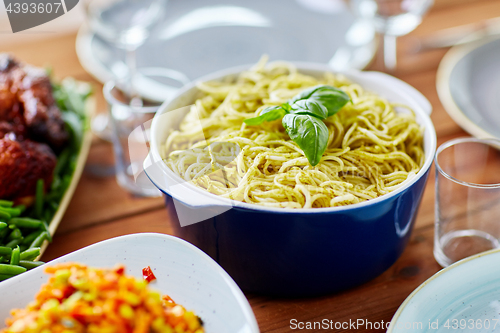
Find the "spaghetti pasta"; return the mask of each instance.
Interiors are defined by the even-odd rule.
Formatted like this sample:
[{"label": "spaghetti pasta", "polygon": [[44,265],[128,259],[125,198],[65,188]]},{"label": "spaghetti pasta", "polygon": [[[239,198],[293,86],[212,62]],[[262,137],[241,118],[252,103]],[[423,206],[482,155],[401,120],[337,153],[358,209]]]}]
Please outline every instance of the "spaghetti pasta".
[{"label": "spaghetti pasta", "polygon": [[[170,134],[163,147],[164,162],[180,177],[209,192],[230,199],[271,207],[302,208],[323,208],[357,203],[375,198],[395,190],[419,171],[424,162],[423,139],[424,130],[416,121],[413,111],[405,105],[392,103],[378,95],[364,90],[360,85],[350,82],[345,76],[327,73],[320,79],[302,74],[290,63],[278,62],[268,63],[263,59],[250,70],[242,72],[234,82],[203,82],[198,85],[201,94],[177,129]],[[336,114],[324,120],[329,130],[328,145],[319,163],[314,167],[310,165],[302,150],[286,133],[279,119],[256,126],[246,125],[243,120],[257,116],[266,107],[284,103],[305,89],[322,83],[338,88],[350,95],[351,101]]]}]

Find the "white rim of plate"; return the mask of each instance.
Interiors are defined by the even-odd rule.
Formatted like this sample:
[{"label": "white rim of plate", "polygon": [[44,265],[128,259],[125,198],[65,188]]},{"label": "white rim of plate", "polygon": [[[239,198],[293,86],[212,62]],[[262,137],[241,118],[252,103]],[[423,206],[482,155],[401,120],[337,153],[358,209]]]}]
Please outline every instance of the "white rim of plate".
[{"label": "white rim of plate", "polygon": [[456,262],[449,266],[440,270],[433,275],[416,288],[403,302],[398,309],[391,320],[389,327],[386,333],[392,333],[397,322],[402,313],[405,309],[408,304],[415,296],[417,294],[430,283],[437,278],[443,274],[445,274],[449,271],[454,269],[459,266],[467,263],[478,258],[494,254],[500,252],[500,249],[496,248],[488,251],[482,252],[472,256],[468,257]]},{"label": "white rim of plate", "polygon": [[471,52],[484,45],[498,39],[498,38],[488,38],[479,41],[452,47],[445,55],[441,61],[438,68],[436,82],[436,87],[439,98],[445,110],[448,114],[459,126],[470,134],[478,138],[490,138],[499,139],[497,137],[482,128],[471,120],[456,103],[452,96],[449,83],[451,74],[453,70],[459,61]]}]

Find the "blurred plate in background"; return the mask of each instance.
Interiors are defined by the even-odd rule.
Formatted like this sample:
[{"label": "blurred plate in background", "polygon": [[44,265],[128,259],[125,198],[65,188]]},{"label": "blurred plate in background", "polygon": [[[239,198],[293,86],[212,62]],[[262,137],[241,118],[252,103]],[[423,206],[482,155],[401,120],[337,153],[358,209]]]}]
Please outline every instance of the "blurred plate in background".
[{"label": "blurred plate in background", "polygon": [[[151,36],[137,52],[138,67],[161,67],[171,70],[174,75],[171,81],[158,81],[142,82],[140,93],[147,94],[147,98],[162,101],[173,96],[177,88],[192,80],[222,69],[243,64],[256,63],[263,54],[268,54],[271,60],[304,61],[329,64],[334,70],[361,69],[368,65],[374,55],[376,49],[375,34],[373,28],[365,22],[355,20],[343,0],[255,0],[251,1],[237,0],[226,1],[214,0],[169,0],[165,20],[153,29]],[[78,35],[76,48],[80,61],[85,69],[103,83],[114,77],[125,77],[128,71],[124,61],[125,53],[82,27]]]},{"label": "blurred plate in background", "polygon": [[412,292],[399,308],[392,319],[387,333],[410,332],[469,332],[473,333],[486,332],[498,332],[500,328],[500,267],[498,263],[500,259],[500,251],[496,249],[473,256],[460,261],[440,271],[419,286],[416,290]]},{"label": "blurred plate in background", "polygon": [[440,99],[445,109],[457,124],[472,135],[481,138],[500,138],[500,40],[500,39],[487,39],[477,42],[454,47],[446,54],[439,66],[437,78],[437,88]]}]

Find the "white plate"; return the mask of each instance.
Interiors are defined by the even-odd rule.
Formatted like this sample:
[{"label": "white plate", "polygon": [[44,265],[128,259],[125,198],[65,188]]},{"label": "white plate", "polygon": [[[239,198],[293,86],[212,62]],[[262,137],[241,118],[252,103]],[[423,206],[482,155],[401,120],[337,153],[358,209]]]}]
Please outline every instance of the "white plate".
[{"label": "white plate", "polygon": [[[259,329],[254,315],[248,302],[242,292],[228,274],[214,261],[207,255],[191,244],[175,237],[161,234],[145,233],[119,237],[94,244],[54,260],[47,264],[53,264],[63,262],[77,262],[96,267],[112,267],[119,262],[126,265],[126,273],[142,279],[142,269],[147,266],[151,267],[157,279],[150,286],[164,294],[171,296],[174,301],[195,312],[203,320],[207,333],[258,333]],[[43,272],[44,265],[0,283],[0,323],[4,323],[12,308],[23,308],[32,300],[42,284],[48,280],[48,276]]]},{"label": "white plate", "polygon": [[439,66],[437,78],[437,88],[440,99],[445,109],[458,125],[474,136],[482,138],[500,138],[500,39],[494,39],[490,38],[474,43],[453,47],[445,56]]},{"label": "white plate", "polygon": [[491,251],[473,256],[460,261],[440,271],[419,286],[403,303],[397,311],[392,319],[388,333],[414,332],[430,332],[434,333],[445,332],[461,333],[466,332],[500,332],[500,264],[500,249]]},{"label": "white plate", "polygon": [[[263,54],[268,54],[271,60],[306,61],[329,64],[336,70],[353,68],[361,69],[368,65],[375,52],[376,46],[374,28],[365,22],[356,22],[343,0],[227,0],[170,0],[167,5],[166,17],[158,26],[154,28],[149,39],[137,52],[138,67],[161,67],[175,70],[177,74],[172,82],[157,82],[156,92],[153,97],[150,89],[143,89],[151,94],[148,98],[163,101],[172,96],[170,88],[183,84],[178,74],[193,80],[225,68],[251,63],[256,63]],[[84,26],[79,33],[76,44],[77,53],[81,63],[86,70],[102,82],[117,76],[122,77],[128,73],[124,60],[124,53],[91,33]],[[161,87],[165,88],[162,94]]]}]

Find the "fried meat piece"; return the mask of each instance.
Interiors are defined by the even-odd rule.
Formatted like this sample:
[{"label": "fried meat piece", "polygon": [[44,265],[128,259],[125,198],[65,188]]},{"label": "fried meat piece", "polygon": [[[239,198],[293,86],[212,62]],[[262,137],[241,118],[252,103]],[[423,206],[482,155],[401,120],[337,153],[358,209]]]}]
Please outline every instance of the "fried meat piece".
[{"label": "fried meat piece", "polygon": [[68,134],[64,127],[64,123],[60,111],[56,105],[52,93],[52,87],[49,78],[43,69],[18,63],[10,55],[4,54],[0,54],[0,121],[4,120],[19,126],[18,131],[23,125],[25,134],[31,139],[38,142],[45,142],[57,152],[61,150],[68,140]]},{"label": "fried meat piece", "polygon": [[24,130],[24,126],[21,125],[21,126],[3,121],[0,120],[0,139],[4,137],[5,135],[10,134],[12,138],[19,141],[20,140],[24,140],[24,134],[25,134]]},{"label": "fried meat piece", "polygon": [[39,179],[43,179],[46,188],[51,185],[54,170],[57,161],[56,157],[51,149],[47,144],[30,141],[32,140],[17,141],[14,134],[6,133],[0,140],[0,198],[19,201],[24,198],[33,196],[36,191],[36,184]]},{"label": "fried meat piece", "polygon": [[[18,94],[19,100],[24,105],[24,120],[31,138],[48,143],[54,150],[59,151],[68,139],[68,134],[64,127],[64,123],[60,111],[56,105],[52,93],[52,87],[49,79],[45,72],[37,68],[25,66],[24,70],[26,74],[23,78],[20,85]],[[41,137],[41,140],[36,139]]]},{"label": "fried meat piece", "polygon": [[24,119],[22,107],[18,99],[16,88],[12,89],[14,82],[13,70],[18,67],[18,64],[6,54],[0,54],[0,121],[6,121],[20,125],[24,125]]}]

